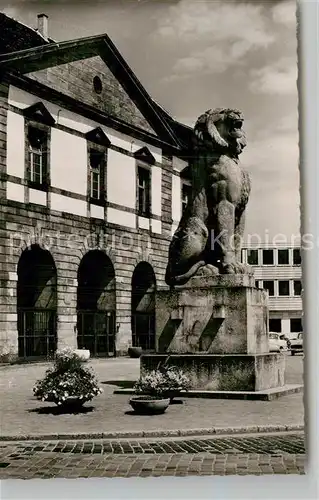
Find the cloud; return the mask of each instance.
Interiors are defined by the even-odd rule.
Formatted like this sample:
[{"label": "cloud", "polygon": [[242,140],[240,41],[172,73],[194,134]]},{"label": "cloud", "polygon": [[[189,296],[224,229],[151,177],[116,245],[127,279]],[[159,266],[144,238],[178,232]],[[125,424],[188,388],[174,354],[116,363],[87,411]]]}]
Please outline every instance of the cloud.
[{"label": "cloud", "polygon": [[298,130],[298,110],[297,105],[294,111],[293,111],[289,114],[285,116],[284,116],[277,121],[275,125],[275,130],[279,132],[280,133],[292,133],[290,132],[296,133]]},{"label": "cloud", "polygon": [[292,57],[285,57],[267,66],[257,69],[251,71],[251,79],[250,90],[255,93],[274,94],[284,95],[297,93],[297,66],[296,59]]},{"label": "cloud", "polygon": [[179,57],[173,68],[173,74],[169,79],[180,78],[199,72],[210,73],[223,73],[230,65],[243,63],[244,59],[250,52],[260,49],[265,49],[275,41],[275,35],[268,25],[264,6],[244,3],[205,1],[195,2],[191,0],[181,0],[178,4],[169,8],[168,15],[158,22],[158,27],[153,34],[154,39],[159,37],[166,44],[174,48],[179,47]]},{"label": "cloud", "polygon": [[263,15],[264,11],[263,7],[259,5],[245,4],[237,4],[232,2],[206,1],[195,2],[192,0],[181,0],[177,5],[169,8],[169,15],[160,21],[156,36],[160,35],[166,38],[177,39],[182,39],[185,41],[194,41],[199,37],[216,41],[235,40],[245,40],[252,45],[266,46],[274,40],[271,32],[267,29]]},{"label": "cloud", "polygon": [[1,8],[1,10],[0,12],[12,18],[16,18],[18,13],[18,9],[14,7],[8,6]]},{"label": "cloud", "polygon": [[213,74],[222,73],[228,69],[231,64],[241,64],[241,60],[236,55],[237,49],[233,47],[224,47],[210,46],[200,51],[193,51],[190,56],[179,58],[174,65],[172,74],[165,79],[165,81],[170,81],[189,77],[193,74],[199,74],[202,76],[206,74]]},{"label": "cloud", "polygon": [[243,161],[252,172],[257,172],[264,177],[265,182],[273,183],[274,181],[270,174],[276,175],[278,179],[285,183],[289,181],[288,177],[292,170],[297,171],[299,152],[297,126],[295,131],[290,133],[280,133],[277,130],[269,132],[259,139],[249,142],[241,157]]},{"label": "cloud", "polygon": [[296,1],[290,1],[290,0],[278,4],[272,8],[272,15],[273,21],[279,24],[282,24],[287,26],[296,25]]},{"label": "cloud", "polygon": [[241,157],[242,164],[247,168],[251,176],[252,186],[251,196],[248,204],[247,211],[246,233],[255,233],[263,234],[265,230],[269,230],[272,235],[278,233],[293,234],[298,233],[300,222],[299,172],[298,165],[299,159],[298,134],[297,129],[290,133],[280,133],[276,131],[263,135],[262,139],[249,142]]}]

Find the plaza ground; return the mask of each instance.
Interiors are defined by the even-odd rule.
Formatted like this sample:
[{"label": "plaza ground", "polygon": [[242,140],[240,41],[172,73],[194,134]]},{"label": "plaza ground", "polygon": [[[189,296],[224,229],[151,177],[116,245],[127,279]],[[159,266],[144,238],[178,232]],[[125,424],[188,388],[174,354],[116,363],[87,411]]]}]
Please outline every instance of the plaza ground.
[{"label": "plaza ground", "polygon": [[[1,414],[0,479],[124,477],[228,475],[305,474],[305,448],[303,431],[270,432],[270,429],[277,430],[295,426],[303,427],[303,393],[288,395],[273,401],[256,401],[183,398],[183,404],[171,405],[164,415],[138,416],[131,411],[128,394],[113,395],[114,388],[132,386],[139,374],[139,360],[120,358],[89,361],[104,390],[103,394],[86,404],[80,414],[59,414],[57,407],[36,400],[32,394],[32,388],[36,380],[42,377],[48,367],[47,363],[6,366],[0,367],[1,385]],[[286,383],[291,384],[302,384],[303,356],[287,356]],[[250,429],[255,426],[256,431],[253,435],[244,431]],[[102,434],[108,435],[114,433],[114,437],[107,439]],[[204,435],[213,428],[215,434]],[[267,433],[261,432],[261,428],[267,428]]]},{"label": "plaza ground", "polygon": [[[1,439],[29,436],[33,437],[67,435],[86,435],[120,433],[131,433],[154,432],[154,435],[171,431],[186,431],[217,428],[232,428],[258,426],[304,426],[303,393],[291,394],[272,401],[260,401],[184,398],[183,403],[170,406],[164,415],[138,416],[133,413],[129,404],[129,395],[113,394],[115,388],[131,385],[139,376],[139,360],[126,358],[116,359],[94,359],[89,363],[93,368],[105,392],[83,407],[83,412],[76,414],[59,414],[58,408],[54,405],[36,400],[32,393],[32,388],[36,380],[42,377],[49,365],[45,363],[35,364],[4,366],[0,368],[1,386]],[[303,355],[294,356],[286,355],[286,384],[303,384]]]}]

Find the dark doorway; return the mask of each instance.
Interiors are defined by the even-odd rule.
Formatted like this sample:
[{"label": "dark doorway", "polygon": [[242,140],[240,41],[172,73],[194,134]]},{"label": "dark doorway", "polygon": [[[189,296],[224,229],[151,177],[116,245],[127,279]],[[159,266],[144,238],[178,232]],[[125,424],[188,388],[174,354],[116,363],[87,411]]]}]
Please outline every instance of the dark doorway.
[{"label": "dark doorway", "polygon": [[137,346],[146,351],[150,351],[155,350],[155,304],[156,278],[152,266],[146,262],[141,262],[136,267],[133,274],[132,281],[131,311],[132,342],[133,346]]},{"label": "dark doorway", "polygon": [[47,357],[53,354],[57,347],[57,276],[56,267],[52,256],[49,251],[41,249],[38,245],[33,245],[23,252],[19,260],[17,272],[18,276],[17,289],[18,342],[18,354],[20,358],[32,358]]},{"label": "dark doorway", "polygon": [[77,336],[78,348],[85,348],[90,350],[92,356],[115,356],[115,316],[116,306],[115,283],[115,274],[113,265],[110,259],[101,250],[94,250],[88,252],[83,258],[80,264],[78,272],[77,309]]}]

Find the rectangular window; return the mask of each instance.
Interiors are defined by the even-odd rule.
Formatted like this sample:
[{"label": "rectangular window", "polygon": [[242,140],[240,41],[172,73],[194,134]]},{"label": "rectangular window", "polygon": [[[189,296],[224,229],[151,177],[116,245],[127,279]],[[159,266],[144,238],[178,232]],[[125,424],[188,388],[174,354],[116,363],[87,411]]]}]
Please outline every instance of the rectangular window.
[{"label": "rectangular window", "polygon": [[302,285],[300,280],[295,280],[294,283],[294,295],[297,296],[301,296],[302,289]]},{"label": "rectangular window", "polygon": [[273,250],[266,249],[268,250],[262,250],[263,261],[263,265],[273,265],[274,263],[274,257]]},{"label": "rectangular window", "polygon": [[287,249],[279,249],[278,252],[278,265],[288,265],[289,263],[289,250]]},{"label": "rectangular window", "polygon": [[184,182],[182,182],[182,191],[181,195],[182,209],[182,214],[183,214],[185,210],[187,205],[190,198],[191,192],[191,185],[188,184]]},{"label": "rectangular window", "polygon": [[91,172],[91,198],[98,200],[99,200],[101,196],[100,185],[100,169],[92,169]]},{"label": "rectangular window", "polygon": [[250,249],[252,250],[247,250],[247,263],[250,265],[258,265],[258,250],[256,249]]},{"label": "rectangular window", "polygon": [[37,185],[42,185],[46,184],[47,180],[47,138],[48,140],[47,132],[41,129],[35,127],[29,126],[27,140],[28,138],[28,163],[29,181]]},{"label": "rectangular window", "polygon": [[255,287],[258,288],[259,288],[259,281],[255,281]]},{"label": "rectangular window", "polygon": [[94,200],[101,200],[103,197],[104,186],[103,185],[104,161],[104,153],[100,151],[97,151],[91,148],[90,153],[90,197]]},{"label": "rectangular window", "polygon": [[281,333],[282,330],[281,319],[274,318],[270,318],[269,321],[269,332],[272,332]]},{"label": "rectangular window", "polygon": [[300,318],[291,318],[290,321],[290,329],[291,333],[303,332],[302,331],[302,319]]},{"label": "rectangular window", "polygon": [[289,296],[289,281],[287,280],[281,280],[278,282],[279,292],[279,296]]},{"label": "rectangular window", "polygon": [[149,217],[150,215],[150,170],[142,167],[138,167],[138,212],[140,216]]},{"label": "rectangular window", "polygon": [[293,264],[296,265],[300,265],[301,263],[301,252],[299,248],[295,248],[294,250],[293,248]]},{"label": "rectangular window", "polygon": [[267,290],[269,295],[270,296],[274,296],[274,281],[263,281],[263,288]]}]

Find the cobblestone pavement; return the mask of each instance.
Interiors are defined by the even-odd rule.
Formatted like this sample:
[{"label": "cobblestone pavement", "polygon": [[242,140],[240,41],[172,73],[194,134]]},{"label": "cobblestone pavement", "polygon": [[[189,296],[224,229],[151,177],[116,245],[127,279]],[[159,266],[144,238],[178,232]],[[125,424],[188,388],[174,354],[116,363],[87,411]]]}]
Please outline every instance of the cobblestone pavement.
[{"label": "cobblestone pavement", "polygon": [[0,479],[17,478],[23,479],[40,478],[117,477],[176,476],[201,475],[256,474],[304,474],[305,449],[303,433],[294,434],[276,434],[259,436],[231,437],[226,436],[222,438],[205,437],[198,439],[133,440],[55,441],[3,442],[0,446]]},{"label": "cobblestone pavement", "polygon": [[[139,372],[139,360],[124,358],[117,359],[95,360],[90,362],[104,390],[102,394],[83,407],[83,411],[77,414],[61,413],[55,405],[38,401],[32,396],[32,388],[36,380],[43,376],[49,364],[35,364],[3,367],[0,371],[1,409],[1,435],[6,437],[21,436],[37,436],[81,433],[88,434],[127,431],[162,431],[183,429],[188,430],[196,428],[264,426],[303,425],[303,393],[293,394],[271,401],[218,400],[185,398],[183,405],[171,405],[163,415],[145,416],[136,416],[131,410],[128,395],[113,395],[114,388],[129,386],[137,379]],[[302,356],[287,356],[286,382],[291,384],[302,383]]]}]

